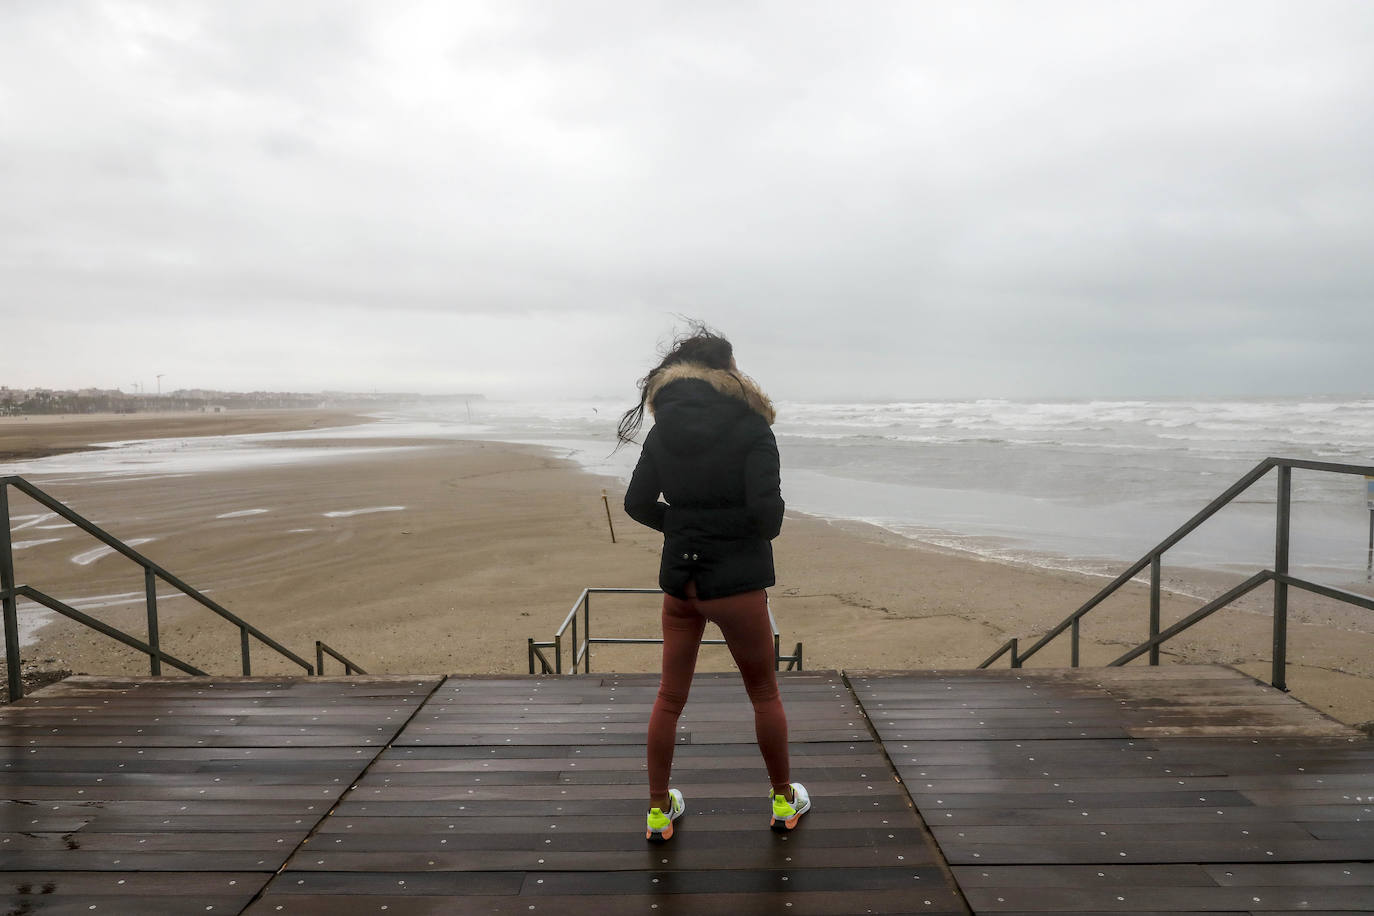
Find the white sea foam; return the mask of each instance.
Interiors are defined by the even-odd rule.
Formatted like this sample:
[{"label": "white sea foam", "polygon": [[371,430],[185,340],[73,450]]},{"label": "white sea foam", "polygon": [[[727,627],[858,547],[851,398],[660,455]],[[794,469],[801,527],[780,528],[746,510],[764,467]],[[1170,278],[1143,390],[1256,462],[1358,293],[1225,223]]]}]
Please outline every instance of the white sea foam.
[{"label": "white sea foam", "polygon": [[281,433],[101,442],[102,450],[78,452],[0,464],[0,475],[41,476],[50,484],[55,475],[85,481],[105,479],[123,482],[189,474],[337,460],[344,458],[410,451],[424,446],[345,445],[324,449],[313,446],[291,447],[293,440],[333,438],[363,439],[429,435],[450,434],[455,425],[430,423],[408,424],[399,422],[388,430],[375,429],[382,424]]},{"label": "white sea foam", "polygon": [[[115,552],[113,548],[102,545],[102,546],[85,551],[72,557],[70,562],[83,566],[90,565],[105,556]],[[127,539],[124,543],[130,548],[154,541],[154,537]]]},{"label": "white sea foam", "polygon": [[44,538],[40,539],[36,539],[16,541],[12,543],[12,549],[16,551],[26,549],[45,544],[60,542],[63,538]]},{"label": "white sea foam", "polygon": [[[83,611],[134,604],[143,604],[146,600],[146,593],[141,590],[128,592],[104,594],[67,599],[63,602],[77,610]],[[164,593],[158,593],[157,600],[159,604],[172,599],[189,597],[179,590],[171,589]],[[211,589],[200,589],[201,594],[208,594]]]},{"label": "white sea foam", "polygon": [[216,519],[228,519],[251,516],[270,512],[271,510],[264,508],[256,508],[252,509],[241,510],[225,513],[215,516]]},{"label": "white sea foam", "polygon": [[403,511],[408,507],[402,506],[384,506],[382,507],[373,507],[348,510],[338,510],[322,513],[323,517],[334,518],[344,518],[367,514],[386,512]]}]

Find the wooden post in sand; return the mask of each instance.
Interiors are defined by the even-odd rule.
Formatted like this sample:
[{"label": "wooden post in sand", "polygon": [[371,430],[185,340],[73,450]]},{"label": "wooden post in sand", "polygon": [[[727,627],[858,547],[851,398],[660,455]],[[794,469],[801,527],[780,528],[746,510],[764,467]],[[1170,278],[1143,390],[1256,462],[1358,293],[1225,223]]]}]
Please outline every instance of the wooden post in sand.
[{"label": "wooden post in sand", "polygon": [[611,514],[609,507],[609,503],[606,489],[602,487],[601,495],[605,509],[612,542],[614,544],[616,541]]}]

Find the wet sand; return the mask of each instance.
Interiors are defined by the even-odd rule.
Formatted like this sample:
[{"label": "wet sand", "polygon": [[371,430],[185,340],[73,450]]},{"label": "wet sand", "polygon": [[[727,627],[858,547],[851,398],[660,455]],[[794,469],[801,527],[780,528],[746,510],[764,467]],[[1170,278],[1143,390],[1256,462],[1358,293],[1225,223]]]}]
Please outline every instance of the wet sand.
[{"label": "wet sand", "polygon": [[351,425],[368,422],[367,418],[342,410],[241,410],[210,413],[195,411],[156,413],[19,416],[0,417],[0,462],[30,459],[97,448],[97,443],[135,439],[260,433]]},{"label": "wet sand", "polygon": [[[537,448],[458,440],[368,441],[369,446],[409,445],[407,450],[176,477],[33,480],[123,539],[147,539],[137,548],[312,662],[314,639],[322,639],[373,673],[519,673],[527,670],[526,638],[548,639],[585,586],[654,586],[660,537],[623,516],[619,483],[591,476]],[[1106,581],[1070,573],[1018,567],[917,545],[870,525],[831,522],[790,512],[775,547],[780,584],[769,593],[785,647],[804,641],[807,668],[890,668],[973,667],[1011,636],[1036,638],[1091,596]],[[145,631],[141,571],[124,557],[89,553],[100,545],[59,520],[30,518],[14,538],[35,543],[15,552],[18,578],[139,635]],[[1287,677],[1295,695],[1339,719],[1354,723],[1374,719],[1374,635],[1325,625],[1322,606],[1294,595]],[[1270,635],[1267,586],[1242,609],[1223,611],[1170,645],[1163,662],[1220,662],[1268,679]],[[238,630],[186,598],[160,598],[163,649],[214,674],[238,674]],[[146,673],[146,660],[96,633],[62,622],[44,627],[23,655],[38,665],[90,673]],[[1082,661],[1098,665],[1115,657],[1146,635],[1148,598],[1145,586],[1134,583],[1084,620]],[[598,636],[657,636],[657,601],[651,596],[595,597],[591,627]],[[596,647],[594,670],[648,671],[657,668],[656,647]],[[300,669],[255,644],[254,673],[299,673]],[[1166,594],[1161,613],[1165,627],[1195,609],[1201,601]],[[1064,637],[1033,658],[1031,665],[1065,666],[1069,643]],[[729,668],[724,649],[703,648],[701,670]],[[25,497],[11,495],[15,516],[41,514]],[[610,539],[601,488],[607,486],[618,543]],[[1223,590],[1224,576],[1188,586]]]}]

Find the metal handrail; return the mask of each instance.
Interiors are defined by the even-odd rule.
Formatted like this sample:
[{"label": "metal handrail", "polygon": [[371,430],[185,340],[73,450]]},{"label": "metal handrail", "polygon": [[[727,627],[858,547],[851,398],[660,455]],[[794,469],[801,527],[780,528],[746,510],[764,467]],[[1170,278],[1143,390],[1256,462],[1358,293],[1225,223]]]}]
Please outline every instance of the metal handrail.
[{"label": "metal handrail", "polygon": [[[661,590],[656,588],[589,587],[584,589],[556,631],[552,641],[527,640],[529,673],[563,674],[563,636],[571,629],[571,673],[576,674],[580,665],[584,674],[590,672],[590,645],[595,644],[618,644],[623,645],[662,644],[663,638],[590,637],[590,595],[595,594],[623,594],[662,595]],[[798,641],[791,655],[781,655],[780,634],[770,606],[768,614],[774,645],[775,670],[781,670],[780,665],[786,661],[788,670],[802,670],[803,645]],[[727,645],[724,639],[702,639],[700,645]],[[580,642],[577,617],[582,610],[583,622]],[[544,653],[545,648],[555,650],[552,664]],[[541,669],[536,672],[536,659]]]},{"label": "metal handrail", "polygon": [[[21,477],[0,476],[0,604],[3,614],[8,682],[11,700],[18,700],[23,694],[19,652],[17,598],[24,597],[147,654],[152,676],[160,676],[162,661],[189,673],[203,674],[161,650],[156,591],[158,580],[165,582],[239,628],[242,671],[245,676],[251,675],[250,636],[304,669],[307,675],[315,674],[315,669],[310,663],[145,556]],[[145,585],[145,601],[148,625],[148,640],[145,644],[28,586],[17,586],[14,571],[8,493],[9,486],[14,488],[143,568]]]},{"label": "metal handrail", "polygon": [[327,654],[345,666],[345,675],[360,674],[367,674],[365,670],[320,640],[316,640],[316,663],[315,674],[323,676],[324,656]]},{"label": "metal handrail", "polygon": [[12,590],[15,596],[28,599],[99,632],[147,655],[152,659],[159,658],[163,661],[187,674],[205,676],[205,672],[129,635],[54,598],[29,586],[20,586]]},{"label": "metal handrail", "polygon": [[[1374,611],[1374,598],[1293,577],[1288,571],[1291,518],[1292,469],[1301,469],[1353,475],[1374,476],[1374,467],[1288,458],[1267,457],[1026,650],[1018,653],[1016,639],[1010,640],[977,667],[986,668],[1009,651],[1011,667],[1016,668],[1067,630],[1071,630],[1071,667],[1079,667],[1080,620],[1148,566],[1150,570],[1149,638],[1107,665],[1122,666],[1148,652],[1150,665],[1159,665],[1159,646],[1268,581],[1274,583],[1272,686],[1286,691],[1287,618],[1288,588],[1293,587]],[[1161,566],[1163,554],[1273,469],[1278,469],[1274,569],[1264,569],[1161,632],[1160,625]]]}]

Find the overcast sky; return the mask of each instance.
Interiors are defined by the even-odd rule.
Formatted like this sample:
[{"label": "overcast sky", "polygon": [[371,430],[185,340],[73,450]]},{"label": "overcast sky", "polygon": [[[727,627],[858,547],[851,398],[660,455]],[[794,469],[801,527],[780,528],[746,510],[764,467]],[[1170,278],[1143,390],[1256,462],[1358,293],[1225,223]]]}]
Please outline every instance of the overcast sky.
[{"label": "overcast sky", "polygon": [[679,313],[704,318],[733,338],[741,365],[779,399],[1374,393],[1374,2],[1348,2],[796,2],[230,2],[0,2],[0,384],[59,387],[180,388],[482,391],[495,396],[630,395]]}]

